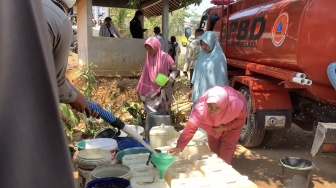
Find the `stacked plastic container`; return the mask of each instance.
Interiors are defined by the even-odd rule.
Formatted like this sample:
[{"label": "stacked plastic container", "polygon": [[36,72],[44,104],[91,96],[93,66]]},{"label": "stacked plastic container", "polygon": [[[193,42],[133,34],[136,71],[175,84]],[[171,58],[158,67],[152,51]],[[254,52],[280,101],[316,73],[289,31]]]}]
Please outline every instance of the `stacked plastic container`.
[{"label": "stacked plastic container", "polygon": [[86,149],[94,149],[98,148],[103,149],[110,151],[111,155],[111,163],[114,164],[116,163],[116,158],[115,160],[116,155],[116,151],[118,147],[117,141],[113,139],[107,138],[95,138],[97,139],[93,139],[86,142]]},{"label": "stacked plastic container", "polygon": [[167,141],[171,139],[177,138],[179,135],[178,133],[173,126],[169,125],[161,124],[160,126],[156,126],[151,128],[149,133],[150,137],[150,145],[154,148],[165,146],[167,145]]},{"label": "stacked plastic container", "polygon": [[171,188],[187,188],[191,187],[196,188],[206,187],[211,188],[225,187],[234,188],[253,188],[257,187],[255,184],[248,180],[248,176],[243,176],[238,172],[230,165],[226,163],[213,152],[204,153],[191,155],[188,159],[177,161],[171,166],[167,169],[165,177]]},{"label": "stacked plastic container", "polygon": [[203,177],[203,174],[195,168],[194,167],[190,161],[186,159],[182,159],[177,161],[176,161],[169,167],[168,168],[165,173],[165,179],[169,185],[170,187],[171,185],[171,181],[174,179],[181,179],[195,177]]},{"label": "stacked plastic container", "polygon": [[[210,150],[207,144],[207,141],[205,140],[198,139],[194,139],[190,141],[181,153],[185,158],[187,158],[191,155],[202,153],[206,153],[211,151]],[[176,138],[168,141],[167,143],[171,148],[175,148],[177,144],[177,138]]]},{"label": "stacked plastic container", "polygon": [[127,166],[131,168],[132,177],[130,180],[132,188],[169,188],[168,184],[167,183],[164,179],[159,179],[159,173],[158,169],[154,167],[150,162],[148,166],[147,167],[146,162],[147,162],[149,157],[149,153],[139,153],[141,154],[137,154],[125,155],[122,159],[122,164]]},{"label": "stacked plastic container", "polygon": [[103,149],[98,148],[96,149],[88,149],[80,151],[78,153],[76,160],[78,164],[78,173],[79,175],[78,180],[79,188],[84,188],[87,181],[90,181],[90,175],[91,173],[96,167],[111,164],[111,155],[110,151]]}]

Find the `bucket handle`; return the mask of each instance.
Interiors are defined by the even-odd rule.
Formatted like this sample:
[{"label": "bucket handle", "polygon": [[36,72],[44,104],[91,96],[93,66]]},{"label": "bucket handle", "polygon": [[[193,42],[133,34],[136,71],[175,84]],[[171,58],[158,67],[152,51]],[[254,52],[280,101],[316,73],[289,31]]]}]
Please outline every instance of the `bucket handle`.
[{"label": "bucket handle", "polygon": [[299,170],[310,170],[314,168],[314,163],[312,163],[312,165],[308,167],[294,167],[284,164],[280,158],[279,162],[281,165],[287,168]]}]

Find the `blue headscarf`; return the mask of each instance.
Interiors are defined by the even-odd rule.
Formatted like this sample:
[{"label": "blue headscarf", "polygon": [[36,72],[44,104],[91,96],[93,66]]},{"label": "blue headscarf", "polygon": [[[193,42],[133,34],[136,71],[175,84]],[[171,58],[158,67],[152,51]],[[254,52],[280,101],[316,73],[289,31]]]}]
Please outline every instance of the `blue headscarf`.
[{"label": "blue headscarf", "polygon": [[227,65],[226,59],[221,47],[216,36],[213,32],[208,31],[203,34],[200,39],[202,41],[208,45],[210,49],[209,54],[202,49],[196,63],[192,80],[193,88],[192,101],[195,105],[199,97],[200,97],[210,88],[217,85],[224,85],[228,86]]}]

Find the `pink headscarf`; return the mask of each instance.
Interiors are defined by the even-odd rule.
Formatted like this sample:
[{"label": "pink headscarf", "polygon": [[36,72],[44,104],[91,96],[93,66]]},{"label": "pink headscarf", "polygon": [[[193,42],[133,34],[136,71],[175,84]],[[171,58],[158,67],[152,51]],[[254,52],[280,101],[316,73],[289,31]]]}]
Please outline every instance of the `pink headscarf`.
[{"label": "pink headscarf", "polygon": [[144,95],[149,93],[153,91],[159,92],[160,90],[160,86],[154,82],[159,72],[167,76],[169,76],[169,70],[170,68],[174,63],[173,59],[166,53],[162,51],[160,41],[155,37],[151,37],[146,40],[144,47],[146,45],[147,45],[151,46],[154,50],[156,52],[155,56],[150,56],[147,51],[147,54],[146,61],[144,66],[142,72],[140,79],[136,88],[136,90],[140,95]]},{"label": "pink headscarf", "polygon": [[[239,114],[245,109],[246,101],[244,96],[240,93],[234,89],[228,86],[214,86],[206,91],[198,100],[193,109],[189,118],[192,123],[200,128],[204,129],[208,135],[211,135],[217,138],[221,136],[221,133],[215,133],[211,127],[217,127],[223,124],[227,124],[236,119]],[[223,109],[217,114],[212,114],[209,112],[207,103],[215,103]]]}]

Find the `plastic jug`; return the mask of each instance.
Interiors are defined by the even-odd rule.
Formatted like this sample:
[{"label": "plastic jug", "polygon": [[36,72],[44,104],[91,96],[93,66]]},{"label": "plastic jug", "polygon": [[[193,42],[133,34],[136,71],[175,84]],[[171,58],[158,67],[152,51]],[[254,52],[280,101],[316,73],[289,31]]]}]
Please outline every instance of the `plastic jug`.
[{"label": "plastic jug", "polygon": [[224,160],[218,157],[218,155],[212,152],[207,152],[209,153],[203,153],[191,155],[190,154],[189,159],[194,166],[197,170],[200,170],[201,167],[206,165],[217,164],[226,164]]},{"label": "plastic jug", "polygon": [[[207,134],[206,136],[205,132],[198,130],[197,130],[194,135],[192,139],[193,140],[206,140],[207,138]],[[180,136],[182,134],[183,130],[182,130],[178,132]]]},{"label": "plastic jug", "polygon": [[[205,140],[201,140],[195,139],[196,140],[191,140],[184,149],[181,153],[181,155],[185,156],[187,158],[191,155],[197,154],[208,153],[210,152],[210,150],[206,141]],[[170,147],[175,148],[177,144],[177,138],[169,140],[168,139],[167,143]]]},{"label": "plastic jug", "polygon": [[220,178],[209,178],[199,177],[195,177],[193,178],[189,178],[173,179],[171,182],[171,188],[204,188],[202,187],[211,188],[215,188],[224,187],[226,188],[226,183],[222,182]]},{"label": "plastic jug", "polygon": [[[193,166],[189,160],[186,159],[175,161],[169,168],[168,167],[165,173],[165,179],[170,186],[170,184],[171,180],[173,179],[188,178],[190,172],[195,171],[194,167]],[[202,176],[200,177],[203,177],[203,174],[201,173]]]},{"label": "plastic jug", "polygon": [[224,176],[220,177],[199,177],[189,178],[173,179],[171,182],[171,188],[191,188],[189,187],[196,188],[223,188],[221,187],[230,188],[258,188],[255,184],[248,180],[249,179],[245,176],[227,177]]},{"label": "plastic jug", "polygon": [[178,134],[174,127],[169,125],[162,124],[159,126],[152,127],[149,134],[150,134],[150,145],[154,148],[165,146],[167,145],[167,141],[171,139],[179,137],[178,136]]},{"label": "plastic jug", "polygon": [[205,177],[222,177],[237,176],[241,176],[240,173],[233,168],[232,167],[232,166],[225,163],[217,164],[213,164],[215,163],[211,164],[204,165],[200,167],[200,171],[202,172]]},{"label": "plastic jug", "polygon": [[122,164],[128,166],[131,164],[146,164],[146,163],[148,160],[150,154],[148,153],[141,153],[139,154],[135,154],[127,155],[123,156],[122,160]]},{"label": "plastic jug", "polygon": [[167,182],[170,182],[173,177],[175,176],[188,177],[188,175],[183,175],[195,169],[194,168],[193,165],[187,160],[181,160],[179,161],[174,163],[168,168],[167,169],[165,173],[165,178]]},{"label": "plastic jug", "polygon": [[159,175],[158,169],[154,168],[153,164],[149,163],[148,166],[144,163],[138,163],[136,164],[129,164],[129,168],[130,168],[132,173],[132,177],[147,176]]},{"label": "plastic jug", "polygon": [[166,181],[164,179],[160,179],[159,176],[159,175],[148,175],[146,176],[132,177],[130,181],[131,183],[131,187],[134,188],[170,188]]},{"label": "plastic jug", "polygon": [[158,112],[154,112],[147,114],[146,118],[145,131],[145,136],[147,141],[150,141],[149,132],[150,131],[152,127],[161,125],[162,123],[166,125],[171,125],[172,123],[172,119],[171,115],[167,114],[168,113]]}]

